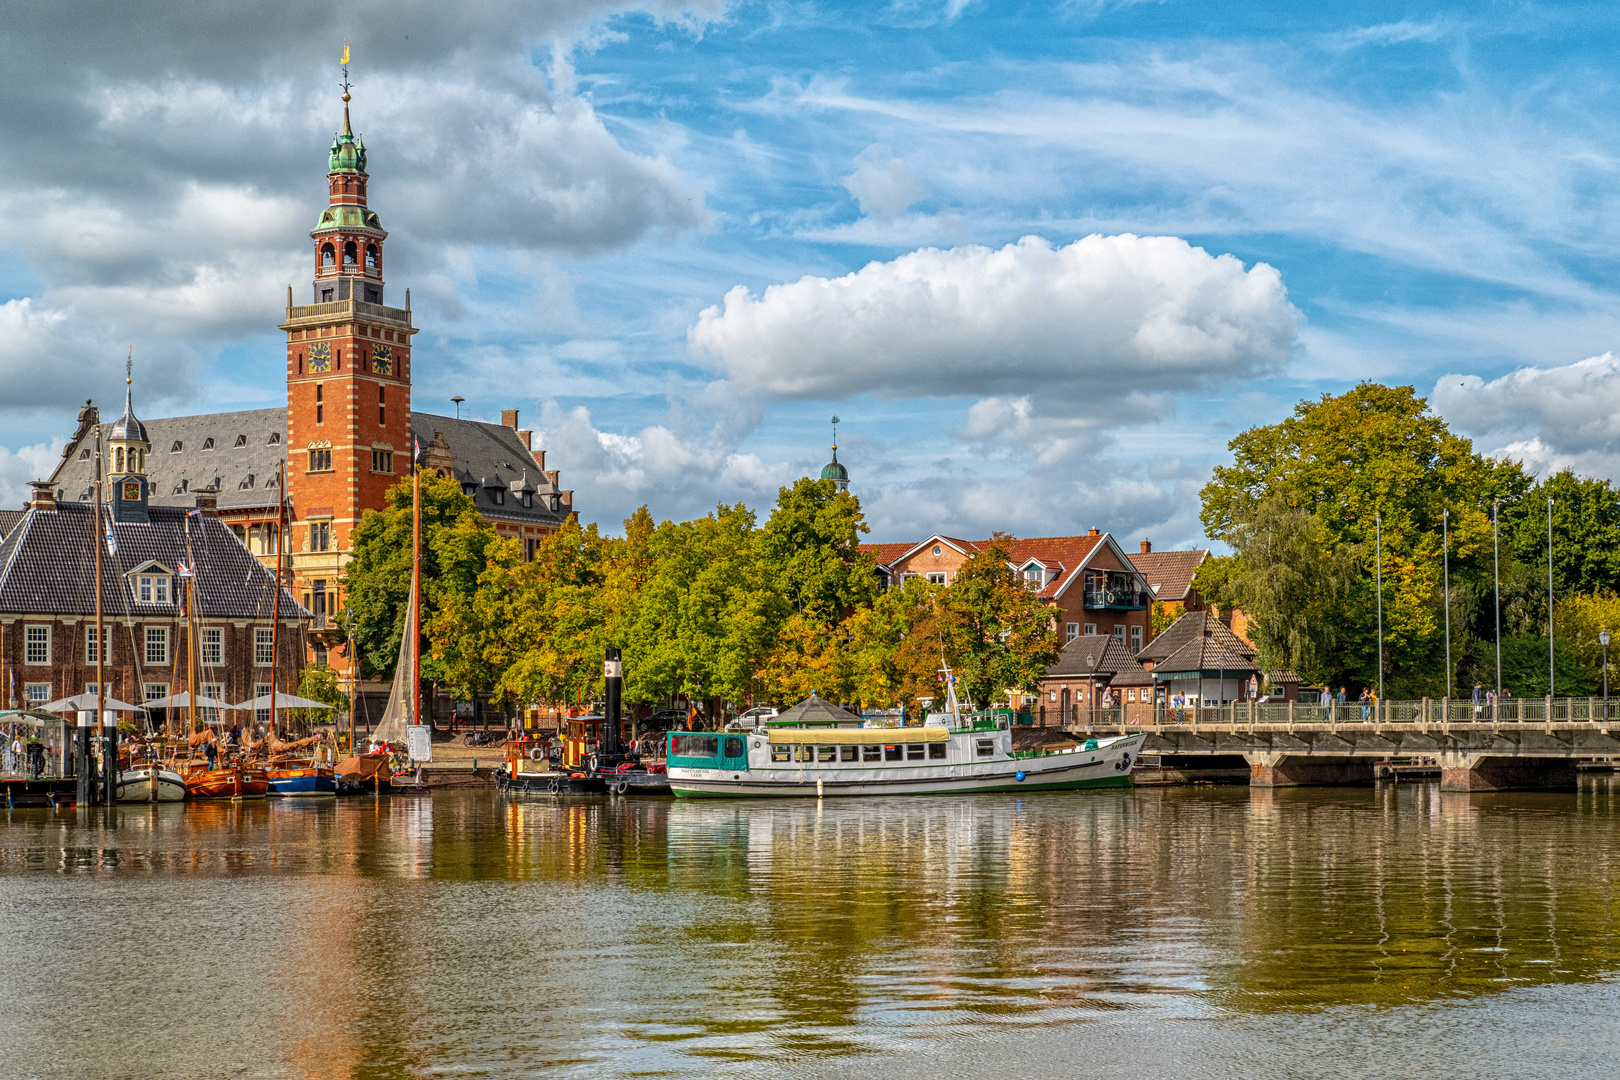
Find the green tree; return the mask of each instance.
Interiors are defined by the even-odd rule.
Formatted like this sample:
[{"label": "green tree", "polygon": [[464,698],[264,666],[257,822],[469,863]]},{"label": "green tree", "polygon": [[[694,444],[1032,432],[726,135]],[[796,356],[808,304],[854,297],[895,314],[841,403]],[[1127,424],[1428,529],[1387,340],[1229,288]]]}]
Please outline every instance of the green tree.
[{"label": "green tree", "polygon": [[328,665],[312,665],[304,669],[296,692],[298,696],[333,706],[332,710],[302,709],[288,709],[283,714],[289,721],[306,725],[331,723],[336,720],[338,710],[344,702],[336,671]]},{"label": "green tree", "polygon": [[[353,556],[343,572],[347,624],[357,644],[363,677],[391,679],[404,629],[412,566],[412,482],[408,476],[389,490],[385,510],[367,511],[351,537]],[[472,595],[486,566],[486,550],[496,537],[493,529],[482,520],[473,503],[453,480],[422,474],[423,549],[421,575],[424,637],[431,633],[432,621],[450,598]],[[458,642],[446,640],[446,649],[423,653],[423,680],[434,683],[451,682],[464,695],[490,689],[491,671],[483,670],[460,654]]]}]

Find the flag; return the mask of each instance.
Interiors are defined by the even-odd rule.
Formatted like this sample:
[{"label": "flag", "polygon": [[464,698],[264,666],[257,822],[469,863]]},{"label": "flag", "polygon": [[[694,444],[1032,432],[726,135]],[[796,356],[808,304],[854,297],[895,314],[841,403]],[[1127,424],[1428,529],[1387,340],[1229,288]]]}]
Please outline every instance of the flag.
[{"label": "flag", "polygon": [[420,462],[421,454],[421,449],[419,439],[413,435],[413,441],[412,464],[415,465]]},{"label": "flag", "polygon": [[350,49],[345,41],[341,63],[343,65],[347,65],[350,60]]},{"label": "flag", "polygon": [[112,530],[109,525],[106,534],[106,543],[109,555],[116,556],[117,552],[117,543]]}]

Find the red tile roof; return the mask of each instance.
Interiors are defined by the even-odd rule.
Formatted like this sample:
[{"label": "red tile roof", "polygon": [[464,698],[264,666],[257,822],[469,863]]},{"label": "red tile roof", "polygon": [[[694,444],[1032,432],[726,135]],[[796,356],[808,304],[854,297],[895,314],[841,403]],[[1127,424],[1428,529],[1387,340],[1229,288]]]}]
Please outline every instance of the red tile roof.
[{"label": "red tile roof", "polygon": [[[1049,569],[1061,570],[1056,577],[1046,582],[1038,595],[1044,598],[1054,597],[1065,588],[1107,534],[1029,538],[1016,538],[1008,542],[1010,561],[1019,568],[1033,558]],[[927,541],[908,543],[862,544],[860,550],[874,552],[879,565],[887,566]],[[940,540],[953,544],[970,555],[978,553],[990,545],[990,540],[973,541],[936,534]]]},{"label": "red tile roof", "polygon": [[1181,550],[1130,554],[1129,560],[1151,585],[1157,588],[1157,599],[1167,601],[1185,601],[1192,590],[1192,580],[1198,568],[1210,553],[1206,549]]}]

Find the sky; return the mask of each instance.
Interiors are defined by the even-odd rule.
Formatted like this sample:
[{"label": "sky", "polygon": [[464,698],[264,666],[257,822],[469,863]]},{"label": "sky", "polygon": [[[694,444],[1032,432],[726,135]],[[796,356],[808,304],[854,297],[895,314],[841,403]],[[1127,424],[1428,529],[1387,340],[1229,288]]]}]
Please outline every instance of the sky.
[{"label": "sky", "polygon": [[615,533],[637,505],[678,520],[739,500],[767,514],[779,488],[825,464],[833,429],[875,540],[1065,534],[1096,527],[1161,549],[1203,544],[1198,494],[1235,433],[1366,379],[1413,386],[1482,452],[1611,478],[1620,470],[1620,220],[1619,8],[1604,4],[1165,2],[514,0],[247,4],[90,0],[54,6],[10,1],[0,31],[0,502],[20,506],[30,480],[50,473],[86,397],[116,413],[126,350],[133,345],[138,413],[148,418],[284,403],[281,318],[289,283],[302,301],[311,289],[310,229],[325,201],[325,151],[341,119],[339,54],[350,45],[354,125],[369,149],[370,202],[387,230],[388,302],[413,294],[413,408],[490,419],[516,407],[586,520]]}]

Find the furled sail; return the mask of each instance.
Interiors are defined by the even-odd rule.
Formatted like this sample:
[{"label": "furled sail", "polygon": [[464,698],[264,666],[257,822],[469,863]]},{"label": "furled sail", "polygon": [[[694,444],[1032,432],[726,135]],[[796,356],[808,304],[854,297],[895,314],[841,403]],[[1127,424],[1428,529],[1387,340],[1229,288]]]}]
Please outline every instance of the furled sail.
[{"label": "furled sail", "polygon": [[411,722],[414,665],[411,650],[415,644],[411,639],[410,629],[413,623],[414,596],[408,603],[392,688],[383,716],[371,736],[372,742],[402,744],[407,741],[407,729]]}]

